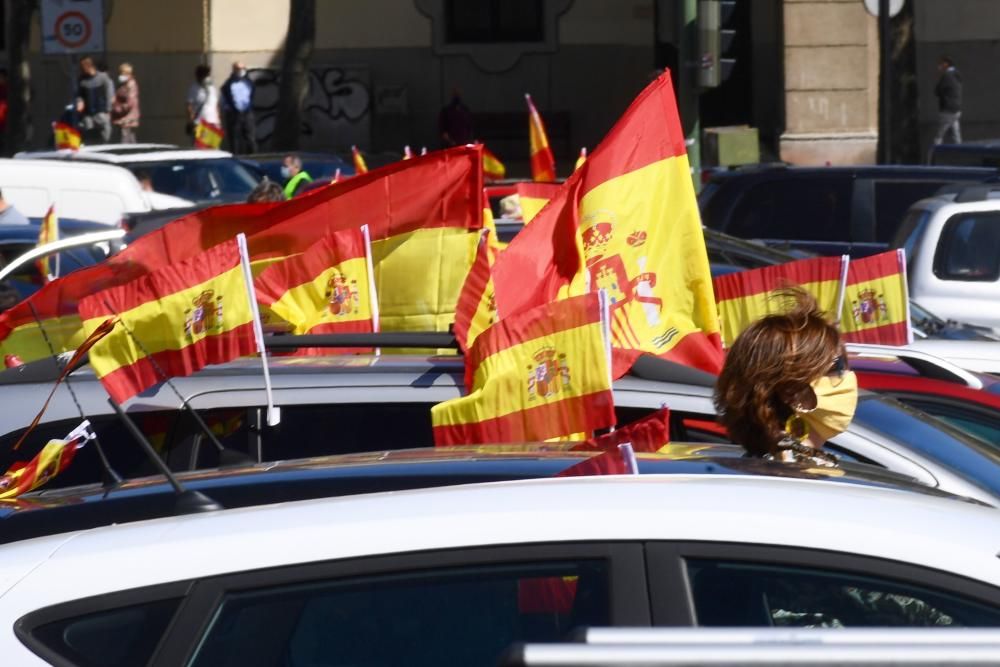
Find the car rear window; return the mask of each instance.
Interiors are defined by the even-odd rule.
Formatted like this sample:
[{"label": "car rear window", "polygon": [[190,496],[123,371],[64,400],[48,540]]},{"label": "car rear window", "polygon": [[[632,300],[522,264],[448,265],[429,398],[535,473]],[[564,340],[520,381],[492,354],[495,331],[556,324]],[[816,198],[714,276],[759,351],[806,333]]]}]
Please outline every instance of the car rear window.
[{"label": "car rear window", "polygon": [[816,241],[850,241],[852,182],[847,178],[810,180],[800,179],[785,179],[761,183],[748,190],[733,209],[729,225],[723,230],[738,237]]}]

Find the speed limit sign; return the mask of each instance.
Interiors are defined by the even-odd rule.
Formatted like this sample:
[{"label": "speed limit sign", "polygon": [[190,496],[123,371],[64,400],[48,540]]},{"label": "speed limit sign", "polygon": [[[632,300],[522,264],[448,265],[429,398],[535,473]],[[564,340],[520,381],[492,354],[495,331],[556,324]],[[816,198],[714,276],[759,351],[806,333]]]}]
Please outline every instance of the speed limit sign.
[{"label": "speed limit sign", "polygon": [[103,0],[42,0],[40,10],[43,41],[43,52],[47,54],[71,54],[89,52],[99,52],[104,50],[104,39]]}]

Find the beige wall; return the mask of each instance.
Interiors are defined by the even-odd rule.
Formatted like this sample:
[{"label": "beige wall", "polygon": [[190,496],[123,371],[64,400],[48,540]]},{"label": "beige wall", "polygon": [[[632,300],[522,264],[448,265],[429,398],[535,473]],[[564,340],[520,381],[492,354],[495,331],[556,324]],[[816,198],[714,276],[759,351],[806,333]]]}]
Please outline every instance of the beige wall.
[{"label": "beige wall", "polygon": [[[245,0],[210,0],[210,50],[218,52],[237,52],[278,51],[282,49],[288,24],[289,10],[289,0],[272,0],[250,3]],[[320,6],[327,4],[321,1]]]},{"label": "beige wall", "polygon": [[107,51],[112,52],[134,52],[154,53],[201,52],[203,45],[203,31],[202,0],[171,0],[167,1],[147,0],[118,1],[113,4],[110,20],[105,29]]},{"label": "beige wall", "polygon": [[320,0],[317,5],[316,49],[416,47],[429,47],[432,40],[430,19],[418,11],[413,0],[364,0],[363,4],[355,0]]},{"label": "beige wall", "polygon": [[859,0],[784,0],[786,129],[781,141],[782,159],[805,164],[874,162],[877,139],[878,48],[876,20],[867,13]]},{"label": "beige wall", "polygon": [[575,44],[623,44],[641,46],[649,46],[652,42],[653,0],[626,0],[615,2],[604,0],[575,0],[567,12],[559,18],[559,42],[566,45]]}]

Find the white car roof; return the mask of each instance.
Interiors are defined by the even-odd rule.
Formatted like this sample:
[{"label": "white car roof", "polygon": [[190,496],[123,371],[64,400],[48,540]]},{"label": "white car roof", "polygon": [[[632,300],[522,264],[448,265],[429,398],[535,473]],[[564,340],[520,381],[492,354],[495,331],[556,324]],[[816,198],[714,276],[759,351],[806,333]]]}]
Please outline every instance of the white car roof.
[{"label": "white car roof", "polygon": [[50,160],[54,158],[78,162],[107,162],[113,164],[131,164],[180,160],[232,158],[232,154],[223,150],[186,148],[168,144],[113,145],[85,146],[76,151],[67,149],[46,151],[23,152],[15,154],[15,159],[43,159]]},{"label": "white car roof", "polygon": [[73,599],[156,584],[299,563],[428,550],[511,544],[606,540],[680,540],[774,545],[834,551],[916,564],[1000,586],[1000,514],[995,510],[903,491],[807,480],[734,476],[647,475],[552,479],[468,485],[295,502],[151,520],[23,541],[0,548],[0,585],[9,586],[0,605],[0,623],[8,626],[25,611]]}]

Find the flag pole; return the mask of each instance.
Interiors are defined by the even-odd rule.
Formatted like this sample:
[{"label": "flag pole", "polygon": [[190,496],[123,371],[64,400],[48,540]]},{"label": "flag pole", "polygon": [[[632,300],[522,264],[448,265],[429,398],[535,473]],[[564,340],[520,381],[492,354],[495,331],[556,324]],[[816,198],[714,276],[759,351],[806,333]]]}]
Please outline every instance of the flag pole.
[{"label": "flag pole", "polygon": [[841,255],[841,271],[836,310],[835,323],[839,331],[842,317],[846,293],[846,286],[848,278],[849,265],[850,259],[849,255]]},{"label": "flag pole", "polygon": [[[377,333],[380,331],[380,316],[378,298],[374,277],[373,262],[369,226],[365,223],[361,228],[364,241],[370,303],[370,308],[372,316],[372,323],[373,331]],[[376,347],[375,352],[376,357],[380,355],[380,348]]]},{"label": "flag pole", "polygon": [[[598,293],[601,322],[601,333],[604,347],[609,387],[612,387],[614,378],[613,376],[610,319],[610,308],[609,299],[607,293],[604,289],[599,289]],[[614,432],[616,424],[612,424],[609,428],[609,432]]]},{"label": "flag pole", "polygon": [[639,472],[637,460],[633,446],[631,442],[625,442],[618,445],[618,449],[623,460],[624,466],[628,474],[636,475],[640,474]]},{"label": "flag pole", "polygon": [[253,318],[253,328],[256,345],[261,358],[267,404],[267,423],[270,427],[280,423],[280,409],[274,406],[272,389],[260,315],[255,294],[253,278],[251,271],[245,233],[238,233],[237,238],[241,264],[246,285],[247,294]]},{"label": "flag pole", "polygon": [[905,307],[905,322],[907,334],[907,344],[913,344],[913,330],[911,322],[911,313],[908,292],[908,281],[905,248],[897,248],[897,260],[903,286],[903,296]]}]

